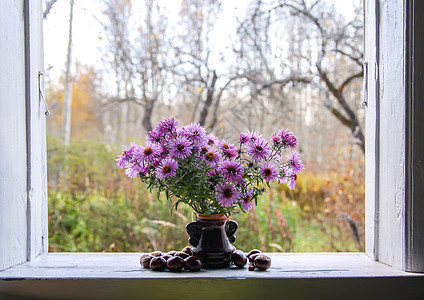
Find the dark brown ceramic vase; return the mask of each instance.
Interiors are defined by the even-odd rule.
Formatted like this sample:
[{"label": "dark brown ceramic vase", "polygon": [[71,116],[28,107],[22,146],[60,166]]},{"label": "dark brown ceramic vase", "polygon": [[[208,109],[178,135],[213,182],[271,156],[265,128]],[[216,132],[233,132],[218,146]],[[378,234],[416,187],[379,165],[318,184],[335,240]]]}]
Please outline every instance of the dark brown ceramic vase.
[{"label": "dark brown ceramic vase", "polygon": [[234,249],[233,243],[236,241],[235,233],[237,230],[238,226],[237,222],[231,220],[223,214],[202,215],[196,213],[196,221],[188,224],[187,223],[186,230],[190,237],[189,242],[193,247],[193,255],[198,256],[202,262],[204,268],[212,269],[225,268],[229,267],[231,260],[231,256]]}]

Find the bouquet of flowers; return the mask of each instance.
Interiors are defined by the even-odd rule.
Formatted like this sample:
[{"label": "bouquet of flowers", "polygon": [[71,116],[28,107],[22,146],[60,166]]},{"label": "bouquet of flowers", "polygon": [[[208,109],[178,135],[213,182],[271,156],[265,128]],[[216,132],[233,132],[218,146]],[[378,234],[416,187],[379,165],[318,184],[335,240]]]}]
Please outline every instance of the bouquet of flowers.
[{"label": "bouquet of flowers", "polygon": [[[117,165],[125,170],[126,175],[131,178],[139,177],[152,193],[155,188],[158,200],[161,193],[165,194],[172,210],[177,209],[179,204],[184,203],[192,207],[195,212],[207,215],[217,213],[229,214],[248,211],[256,205],[259,197],[270,187],[270,182],[275,181],[287,184],[290,189],[294,189],[297,176],[304,168],[299,154],[294,149],[298,141],[289,129],[280,130],[272,134],[269,141],[265,139],[257,131],[242,132],[236,145],[210,134],[199,124],[194,123],[178,128],[180,122],[173,118],[164,118],[147,136],[147,143],[143,146],[132,143],[117,159]],[[291,151],[284,155],[287,150]]]}]

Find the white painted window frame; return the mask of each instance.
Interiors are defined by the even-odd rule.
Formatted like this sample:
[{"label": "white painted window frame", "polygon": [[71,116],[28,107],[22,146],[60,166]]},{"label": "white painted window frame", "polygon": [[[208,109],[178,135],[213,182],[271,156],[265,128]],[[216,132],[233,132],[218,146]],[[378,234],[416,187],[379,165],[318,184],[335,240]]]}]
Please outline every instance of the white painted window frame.
[{"label": "white painted window frame", "polygon": [[[424,272],[423,238],[419,228],[424,228],[423,203],[423,144],[420,140],[423,125],[418,116],[424,111],[418,99],[422,96],[422,76],[413,70],[422,66],[419,50],[424,48],[414,39],[416,32],[409,25],[421,22],[416,15],[423,16],[420,1],[365,0],[366,22],[366,41],[376,41],[365,45],[367,68],[365,86],[366,124],[366,254],[373,259],[404,271]],[[25,64],[21,71],[25,70],[25,97],[21,95],[18,86],[15,92],[26,103],[25,107],[15,111],[11,108],[0,116],[12,115],[7,120],[26,116],[26,130],[23,136],[12,137],[0,136],[17,147],[26,145],[26,162],[16,161],[17,166],[26,176],[27,185],[24,195],[11,184],[2,186],[12,189],[9,194],[0,193],[0,204],[6,208],[0,211],[1,222],[0,235],[0,278],[12,269],[1,271],[26,261],[29,268],[36,257],[47,252],[47,192],[45,126],[45,106],[39,94],[38,72],[43,70],[42,52],[42,0],[22,0],[25,22]],[[19,153],[0,148],[1,167],[7,161],[19,158]],[[16,72],[0,69],[0,84],[12,84]],[[17,218],[27,225],[9,233]],[[0,179],[4,180],[8,169],[0,168]],[[44,254],[43,259],[53,259],[54,255]],[[68,255],[70,260],[76,260],[79,255]],[[0,2],[0,9],[7,6],[6,2]],[[0,52],[5,51],[0,42]],[[333,254],[328,254],[326,259],[331,259]],[[419,12],[413,7],[420,7]]]},{"label": "white painted window frame", "polygon": [[366,186],[365,190],[366,210],[366,254],[376,260],[405,271],[424,272],[424,237],[421,231],[424,227],[423,178],[423,163],[424,153],[421,135],[424,131],[423,120],[418,117],[424,113],[422,102],[423,92],[423,75],[418,71],[423,69],[423,45],[419,38],[423,33],[423,1],[366,0],[365,5],[365,87],[364,91],[366,107],[366,153],[365,157],[366,171]]}]

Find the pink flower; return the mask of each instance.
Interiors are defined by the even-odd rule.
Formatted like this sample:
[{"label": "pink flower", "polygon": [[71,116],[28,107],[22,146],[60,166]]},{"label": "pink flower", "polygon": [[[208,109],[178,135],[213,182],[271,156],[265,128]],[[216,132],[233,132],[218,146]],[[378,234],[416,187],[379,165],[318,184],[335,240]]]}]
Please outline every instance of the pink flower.
[{"label": "pink flower", "polygon": [[196,123],[190,123],[190,124],[183,127],[181,129],[179,132],[181,136],[183,136],[193,143],[200,144],[206,143],[206,132],[205,130],[200,124]]},{"label": "pink flower", "polygon": [[156,144],[148,141],[144,147],[140,147],[137,152],[138,152],[136,156],[135,155],[135,160],[139,160],[147,162],[151,161],[155,158],[159,156],[161,153],[161,147]]},{"label": "pink flower", "polygon": [[240,133],[239,140],[241,144],[245,144],[249,142],[250,142],[249,134],[247,133]]},{"label": "pink flower", "polygon": [[244,173],[243,166],[240,162],[236,161],[224,161],[218,169],[218,170],[222,175],[224,178],[234,183],[241,183],[243,178]]},{"label": "pink flower", "polygon": [[136,151],[137,147],[140,147],[133,142],[132,142],[129,148],[128,149],[124,149],[121,155],[118,155],[117,159],[116,160],[117,163],[116,163],[118,167],[123,168],[128,165],[128,164],[133,157]]},{"label": "pink flower", "polygon": [[279,179],[280,183],[287,183],[287,186],[290,188],[288,189],[294,190],[295,188],[295,182],[297,178],[297,175],[293,173],[293,169],[290,169],[292,168],[285,166],[287,167],[283,167],[282,174],[282,175]]},{"label": "pink flower", "polygon": [[252,130],[248,132],[247,135],[250,143],[252,143],[256,142],[262,138],[262,134],[258,133],[256,130]]},{"label": "pink flower", "polygon": [[237,198],[239,197],[239,193],[235,187],[231,185],[227,184],[222,184],[217,186],[216,190],[218,199],[218,202],[221,206],[226,207],[232,206]]},{"label": "pink flower", "polygon": [[211,134],[209,134],[208,136],[207,134],[206,141],[209,146],[213,146],[218,144],[218,138],[215,136]]},{"label": "pink flower", "polygon": [[299,155],[296,151],[293,151],[287,155],[287,157],[289,160],[289,166],[292,170],[293,174],[298,174],[304,169],[304,165],[300,157],[300,153]]},{"label": "pink flower", "polygon": [[252,190],[249,190],[243,194],[241,198],[241,208],[245,211],[247,212],[248,211],[254,207],[254,202],[253,204],[252,197],[253,193]]},{"label": "pink flower", "polygon": [[270,148],[267,141],[261,138],[249,144],[248,148],[247,149],[247,153],[255,160],[262,160],[266,158],[267,158],[270,153]]},{"label": "pink flower", "polygon": [[291,148],[295,148],[297,144],[297,139],[289,129],[283,129],[285,130],[281,130],[280,134],[281,138],[281,141],[287,146]]},{"label": "pink flower", "polygon": [[146,166],[138,166],[140,165],[133,163],[135,164],[130,164],[126,167],[125,172],[126,175],[130,178],[134,178],[141,173],[142,174],[144,174],[148,172],[148,167]]},{"label": "pink flower", "polygon": [[213,149],[210,149],[204,154],[204,158],[207,162],[212,163],[218,163],[220,159],[220,155]]},{"label": "pink flower", "polygon": [[177,137],[176,139],[172,140],[169,144],[170,152],[171,156],[172,156],[176,158],[183,159],[187,157],[191,154],[192,147],[190,142],[184,137]]},{"label": "pink flower", "polygon": [[156,169],[156,173],[158,177],[164,179],[164,178],[171,177],[175,176],[178,165],[177,161],[172,158],[164,158],[166,159],[162,160]]},{"label": "pink flower", "polygon": [[221,140],[219,143],[220,148],[222,151],[223,156],[228,159],[231,159],[236,157],[237,155],[237,150],[235,146],[225,140]]},{"label": "pink flower", "polygon": [[260,166],[261,176],[267,181],[271,181],[277,179],[278,175],[279,175],[277,169],[273,164],[269,163],[265,163]]}]

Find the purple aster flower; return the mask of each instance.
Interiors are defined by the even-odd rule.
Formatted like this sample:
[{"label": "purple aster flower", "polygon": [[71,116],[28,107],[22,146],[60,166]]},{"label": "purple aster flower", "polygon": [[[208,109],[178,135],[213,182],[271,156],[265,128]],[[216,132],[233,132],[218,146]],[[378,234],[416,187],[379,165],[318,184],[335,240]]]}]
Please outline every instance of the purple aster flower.
[{"label": "purple aster flower", "polygon": [[282,142],[287,146],[291,148],[295,148],[297,144],[297,139],[289,129],[283,129],[285,130],[281,130],[280,134],[281,138],[281,142]]},{"label": "purple aster flower", "polygon": [[294,190],[295,188],[295,181],[297,180],[297,176],[290,167],[286,166],[284,168],[283,166],[279,179],[280,183],[287,183],[287,186],[290,188],[288,189]]},{"label": "purple aster flower", "polygon": [[131,163],[133,164],[129,164],[125,170],[125,174],[130,178],[135,178],[138,174],[142,173],[143,174],[148,173],[148,167],[143,165],[141,166],[135,163]]},{"label": "purple aster flower", "polygon": [[267,141],[261,138],[260,138],[255,141],[249,144],[248,148],[247,149],[247,153],[255,160],[262,160],[266,158],[270,153],[270,148]]},{"label": "purple aster flower", "polygon": [[293,174],[299,174],[305,167],[300,157],[300,154],[295,151],[293,151],[287,155],[287,157],[289,160],[289,166],[292,170]]},{"label": "purple aster flower", "polygon": [[170,142],[169,146],[170,148],[170,155],[176,158],[183,159],[187,157],[191,154],[192,147],[190,142],[184,137],[178,137],[176,138]]},{"label": "purple aster flower", "polygon": [[164,134],[166,133],[159,128],[157,127],[151,131],[147,134],[147,140],[153,142],[159,143],[160,142],[164,139]]},{"label": "purple aster flower", "polygon": [[211,134],[209,134],[208,136],[207,134],[206,141],[209,146],[213,146],[218,144],[218,138],[215,136]]},{"label": "purple aster flower", "polygon": [[249,137],[249,142],[252,143],[256,142],[262,138],[262,134],[258,133],[256,130],[252,130],[247,133],[248,139]]},{"label": "purple aster flower", "polygon": [[242,195],[241,200],[241,206],[243,210],[247,212],[248,211],[254,207],[254,202],[253,204],[252,197],[253,193],[252,190],[248,190]]},{"label": "purple aster flower", "polygon": [[179,121],[172,117],[172,118],[169,117],[164,119],[157,124],[158,131],[166,133],[175,132],[177,129],[177,127],[180,122],[181,121]]},{"label": "purple aster flower", "polygon": [[234,183],[241,183],[244,173],[243,167],[241,163],[237,161],[224,161],[218,169],[218,170],[222,175],[224,178]]},{"label": "purple aster flower", "polygon": [[260,166],[260,171],[263,178],[267,181],[271,181],[277,179],[277,178],[279,174],[276,167],[273,164],[269,163],[265,163]]},{"label": "purple aster flower", "polygon": [[287,186],[290,188],[288,189],[294,190],[295,188],[295,180],[297,179],[297,175],[293,175],[295,176],[290,177],[289,181],[288,179]]},{"label": "purple aster flower", "polygon": [[271,134],[271,138],[275,145],[276,143],[277,145],[280,144],[281,140],[282,140],[281,133],[282,132],[276,132]]},{"label": "purple aster flower", "polygon": [[189,140],[194,143],[201,143],[201,144],[206,142],[206,132],[205,130],[200,124],[196,123],[189,123],[191,124],[185,126],[181,128],[180,134],[185,137]]},{"label": "purple aster flower", "polygon": [[125,148],[120,156],[119,154],[116,160],[117,163],[116,163],[118,167],[123,168],[128,165],[128,164],[133,157],[136,151],[137,147],[140,147],[133,142],[132,142],[129,148],[127,150],[125,146]]},{"label": "purple aster flower", "polygon": [[204,155],[204,159],[210,163],[218,163],[221,158],[219,154],[213,149],[209,149]]},{"label": "purple aster flower", "polygon": [[137,155],[136,154],[136,159],[139,160],[143,161],[148,162],[152,160],[156,157],[158,157],[161,153],[161,147],[156,144],[151,142],[147,142],[145,146],[140,148]]},{"label": "purple aster flower", "polygon": [[219,143],[219,146],[222,151],[224,157],[228,159],[231,159],[236,157],[237,155],[237,150],[235,146],[233,144],[229,143],[225,140],[221,140]]},{"label": "purple aster flower", "polygon": [[250,142],[249,134],[247,133],[240,133],[239,140],[241,144],[245,144],[249,142]]},{"label": "purple aster flower", "polygon": [[200,146],[199,152],[203,155],[207,153],[207,151],[208,153],[210,149],[206,143],[205,146],[204,144],[201,148]]},{"label": "purple aster flower", "polygon": [[235,187],[231,185],[227,184],[222,184],[217,186],[216,190],[217,194],[218,202],[221,206],[226,207],[232,206],[237,198],[239,197],[239,193]]},{"label": "purple aster flower", "polygon": [[177,161],[172,158],[166,158],[160,162],[156,169],[156,173],[158,177],[163,179],[168,177],[172,177],[175,176],[178,165]]}]

